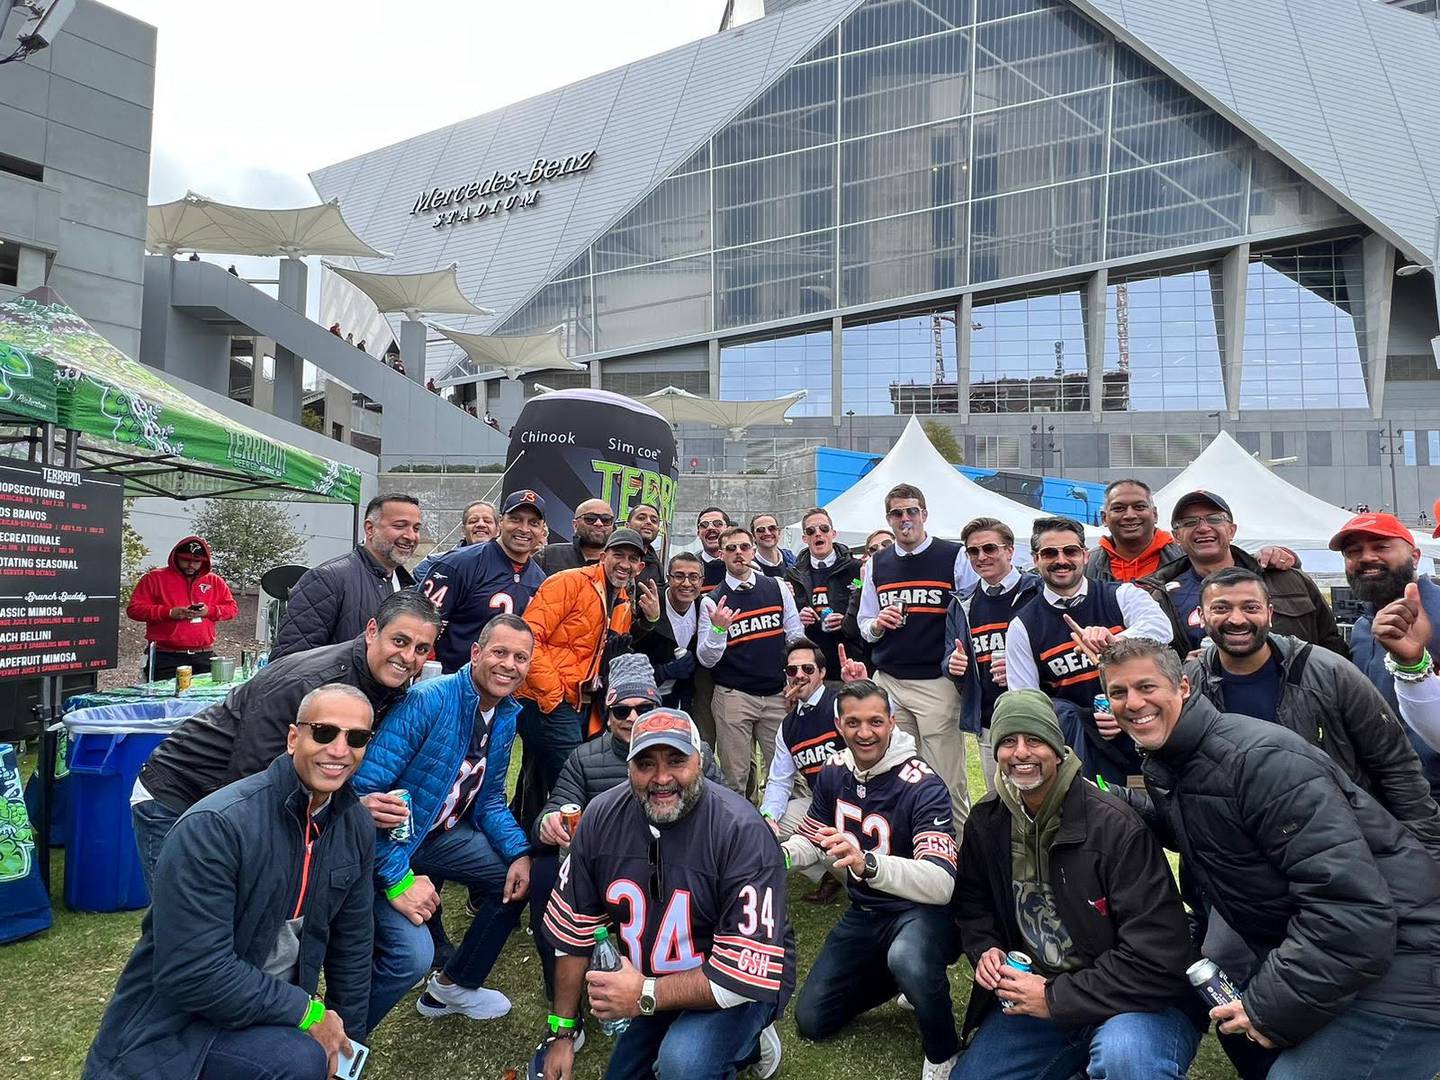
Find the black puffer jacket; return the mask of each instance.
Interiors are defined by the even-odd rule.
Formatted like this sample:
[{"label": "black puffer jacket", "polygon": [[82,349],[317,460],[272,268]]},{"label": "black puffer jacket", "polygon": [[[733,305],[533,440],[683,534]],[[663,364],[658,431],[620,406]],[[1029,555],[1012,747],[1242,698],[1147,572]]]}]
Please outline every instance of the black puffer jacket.
[{"label": "black puffer jacket", "polygon": [[[533,826],[532,837],[539,846],[539,822],[546,814],[559,811],[561,806],[574,803],[584,809],[594,798],[628,780],[628,767],[626,759],[630,745],[619,741],[608,731],[601,736],[581,745],[570,754]],[[706,744],[701,752],[707,780],[724,785],[724,779],[710,747]]]},{"label": "black puffer jacket", "polygon": [[[297,583],[290,596],[285,616],[270,650],[271,661],[294,653],[351,640],[363,631],[385,598],[392,594],[391,575],[361,544],[348,553],[308,570]],[[415,583],[413,576],[402,566],[395,571],[401,588],[412,588]]]},{"label": "black puffer jacket", "polygon": [[1255,1028],[1284,1048],[1299,1043],[1353,1004],[1386,1014],[1434,1023],[1436,972],[1440,970],[1440,866],[1427,856],[1418,841],[1322,753],[1282,727],[1218,711],[1206,697],[1192,693],[1165,746],[1145,758],[1144,775],[1164,841],[1176,848],[1212,903],[1262,961],[1242,997]]},{"label": "black puffer jacket", "polygon": [[355,686],[366,695],[375,711],[377,727],[386,710],[403,696],[406,690],[386,688],[372,677],[366,657],[366,642],[363,634],[352,641],[299,653],[270,664],[228,693],[225,699],[184,720],[152,753],[141,771],[141,781],[154,798],[179,813],[224,785],[266,769],[285,750],[288,727],[294,721],[300,702],[309,691],[331,682]]},{"label": "black puffer jacket", "polygon": [[[1347,775],[1416,836],[1436,860],[1440,863],[1440,812],[1403,725],[1365,675],[1349,661],[1291,637],[1273,635],[1268,642],[1280,660],[1282,677],[1275,721],[1326,753]],[[1204,694],[1218,709],[1225,712],[1224,687],[1217,649],[1211,649],[1185,668],[1192,687]]]},{"label": "black puffer jacket", "polygon": [[[1084,966],[1051,981],[1045,993],[1054,1023],[1069,1028],[1101,1023],[1122,1012],[1154,1012],[1178,1005],[1202,1028],[1207,1015],[1183,974],[1195,957],[1178,891],[1161,847],[1139,816],[1119,799],[1076,776],[1061,805],[1061,824],[1049,852],[1049,872],[1058,910]],[[977,803],[965,825],[952,905],[961,931],[963,949],[974,965],[991,948],[1010,950],[1024,941],[1016,916],[1011,853],[1011,811],[994,792]],[[972,991],[963,1026],[966,1033],[978,1028],[996,998],[977,984]]]},{"label": "black puffer jacket", "polygon": [[[849,611],[852,594],[858,594],[862,567],[845,545],[836,543],[834,547],[836,559],[828,579],[828,606],[836,613],[844,615]],[[834,633],[827,632],[819,622],[806,629],[806,636],[820,645],[827,663],[827,679],[836,680],[840,678],[839,646],[845,644],[848,655],[854,656],[856,642],[848,637],[844,626]],[[785,579],[791,584],[796,596],[797,608],[813,607],[814,573],[810,551],[806,548],[801,551],[795,562],[785,573]]]}]

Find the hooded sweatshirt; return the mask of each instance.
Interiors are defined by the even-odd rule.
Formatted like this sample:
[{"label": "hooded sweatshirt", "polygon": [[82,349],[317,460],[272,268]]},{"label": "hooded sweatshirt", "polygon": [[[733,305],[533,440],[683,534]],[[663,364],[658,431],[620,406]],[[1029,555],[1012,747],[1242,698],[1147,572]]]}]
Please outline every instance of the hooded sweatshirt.
[{"label": "hooded sweatshirt", "polygon": [[[1099,544],[1108,557],[1109,574],[1116,582],[1130,582],[1153,574],[1163,565],[1175,557],[1176,552],[1183,555],[1171,534],[1161,529],[1156,529],[1150,545],[1140,554],[1133,559],[1127,558],[1118,552],[1111,537],[1107,535],[1100,538]],[[1174,545],[1174,549],[1169,555],[1165,555],[1165,549]]]},{"label": "hooded sweatshirt", "polygon": [[[192,651],[209,649],[216,639],[216,622],[234,619],[239,610],[226,582],[211,570],[210,549],[202,537],[184,536],[173,548],[165,566],[149,570],[137,583],[127,610],[129,619],[146,623],[146,640],[165,651]],[[181,548],[197,541],[203,550],[200,569],[194,578],[188,578],[178,569],[177,554]],[[170,618],[171,608],[184,607],[196,603],[204,603],[207,611],[196,620],[188,617],[178,620]]]},{"label": "hooded sweatshirt", "polygon": [[1032,816],[1009,778],[997,775],[995,792],[1011,813],[1012,884],[1017,922],[1037,973],[1049,977],[1077,969],[1083,965],[1069,932],[1061,919],[1049,873],[1049,852],[1061,825],[1061,807],[1072,784],[1081,773],[1081,765],[1077,754],[1067,753],[1059,765],[1056,780],[1037,813]]},{"label": "hooded sweatshirt", "polygon": [[[921,904],[942,905],[949,903],[954,887],[954,878],[940,865],[899,856],[876,853],[877,873],[868,883],[871,888]],[[839,757],[840,762],[861,782],[900,767],[916,756],[917,749],[914,737],[897,727],[893,730],[889,748],[878,763],[869,770],[857,770],[852,751],[847,748]],[[825,854],[808,839],[797,833],[781,845],[790,859],[790,868],[799,869],[820,862]]]}]

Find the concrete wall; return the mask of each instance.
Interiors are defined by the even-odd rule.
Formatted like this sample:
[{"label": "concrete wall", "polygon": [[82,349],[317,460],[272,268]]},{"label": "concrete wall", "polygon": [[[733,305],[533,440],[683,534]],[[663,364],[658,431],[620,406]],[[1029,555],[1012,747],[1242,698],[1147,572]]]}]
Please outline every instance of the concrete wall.
[{"label": "concrete wall", "polygon": [[[21,62],[0,65],[0,151],[44,166],[43,183],[0,172],[0,237],[23,246],[21,291],[48,282],[98,331],[128,355],[138,354],[156,49],[156,28],[89,0],[81,0],[53,46]],[[9,25],[11,43],[22,15],[13,13]],[[0,300],[8,299],[15,291],[0,286]]]}]

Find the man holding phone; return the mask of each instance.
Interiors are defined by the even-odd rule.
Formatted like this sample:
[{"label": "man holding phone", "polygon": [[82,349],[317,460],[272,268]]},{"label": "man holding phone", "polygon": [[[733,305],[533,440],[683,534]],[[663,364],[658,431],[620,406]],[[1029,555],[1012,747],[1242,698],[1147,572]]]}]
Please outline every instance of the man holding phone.
[{"label": "man holding phone", "polygon": [[203,538],[193,535],[182,538],[172,550],[166,566],[151,569],[138,580],[126,613],[131,620],[146,623],[146,639],[150,647],[142,664],[142,677],[148,680],[174,678],[177,666],[189,666],[195,674],[210,672],[217,622],[234,619],[239,611],[226,582],[211,570],[211,552]]}]

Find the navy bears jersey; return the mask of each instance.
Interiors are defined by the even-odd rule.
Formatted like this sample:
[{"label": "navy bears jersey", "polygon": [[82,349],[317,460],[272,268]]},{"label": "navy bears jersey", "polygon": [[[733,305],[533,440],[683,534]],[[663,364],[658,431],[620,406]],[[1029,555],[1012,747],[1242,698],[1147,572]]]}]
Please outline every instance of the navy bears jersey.
[{"label": "navy bears jersey", "polygon": [[546,910],[543,924],[561,953],[589,955],[595,929],[608,925],[634,967],[651,977],[702,967],[709,981],[751,1000],[776,1002],[782,1009],[795,984],[795,944],[786,909],[786,874],[783,856],[768,825],[747,801],[717,783],[707,782],[696,806],[676,824],[653,830],[627,782],[597,797],[586,808]]},{"label": "navy bears jersey", "polygon": [[[957,871],[957,852],[951,802],[946,785],[921,758],[913,757],[886,772],[862,782],[840,760],[825,765],[812,783],[812,804],[796,832],[818,846],[820,827],[832,827],[848,834],[862,851],[930,862],[943,866],[953,878]],[[863,909],[894,912],[914,906],[914,901],[873,889],[868,883],[846,875],[852,902]]]},{"label": "navy bears jersey", "polygon": [[457,671],[469,661],[471,648],[485,625],[494,615],[504,613],[521,615],[546,575],[531,559],[522,567],[515,564],[496,539],[485,543],[457,549],[430,562],[426,574],[416,585],[437,607],[446,624],[435,644],[435,657],[447,674]]}]

